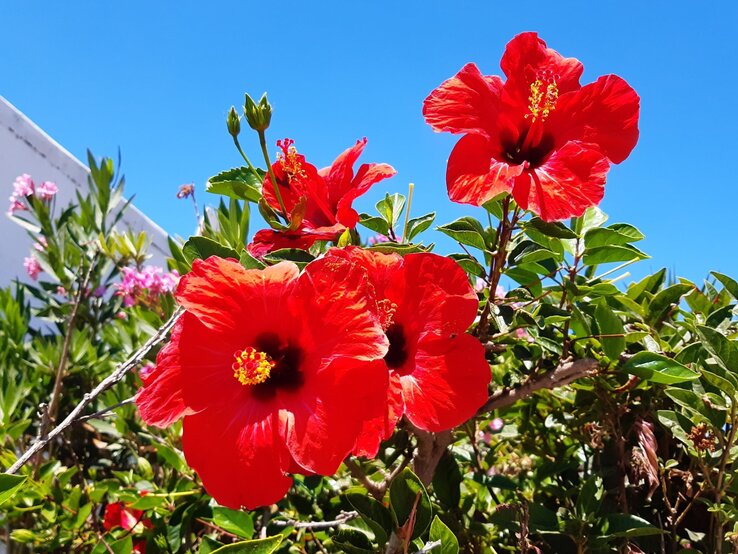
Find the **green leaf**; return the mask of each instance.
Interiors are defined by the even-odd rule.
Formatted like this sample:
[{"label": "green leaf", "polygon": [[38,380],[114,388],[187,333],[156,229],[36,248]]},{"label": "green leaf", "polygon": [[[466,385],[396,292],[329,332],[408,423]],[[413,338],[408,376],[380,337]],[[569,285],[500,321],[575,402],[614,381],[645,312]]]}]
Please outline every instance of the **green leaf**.
[{"label": "green leaf", "polygon": [[648,306],[648,311],[646,321],[649,325],[653,326],[663,319],[674,304],[678,304],[682,296],[695,288],[692,284],[675,284],[662,290],[655,295]]},{"label": "green leaf", "polygon": [[429,252],[434,248],[434,243],[427,246],[420,244],[401,244],[393,242],[387,242],[383,243],[379,243],[365,249],[367,250],[385,253],[397,253],[401,255],[405,255],[410,253]]},{"label": "green leaf", "polygon": [[269,538],[244,541],[227,545],[212,551],[212,554],[273,554],[278,548],[284,538],[280,535],[268,537]]},{"label": "green leaf", "polygon": [[182,250],[182,254],[190,264],[196,259],[206,259],[211,256],[216,256],[222,258],[230,258],[239,259],[238,253],[234,250],[226,246],[220,244],[212,239],[200,236],[194,236],[186,241]]},{"label": "green leaf", "polygon": [[213,507],[213,523],[222,528],[243,538],[251,538],[254,531],[253,519],[249,513],[242,511],[238,511],[223,507]]},{"label": "green leaf", "polygon": [[[351,506],[356,510],[372,529],[375,534],[377,541],[381,543],[385,542],[394,529],[394,526],[391,513],[384,505],[372,498],[366,495],[365,491],[359,492],[353,492],[349,491],[344,496]],[[378,531],[381,531],[384,536],[378,536]]]},{"label": "green leaf", "polygon": [[389,236],[389,227],[387,223],[383,218],[374,216],[370,216],[369,214],[363,213],[360,215],[360,219],[359,223],[365,227],[381,235],[385,236]]},{"label": "green leaf", "polygon": [[451,530],[436,515],[433,519],[430,527],[429,538],[430,541],[440,541],[440,548],[434,549],[434,552],[441,554],[458,554],[459,550],[459,545],[458,540]]},{"label": "green leaf", "polygon": [[27,479],[27,477],[23,476],[0,473],[0,505],[14,496]]},{"label": "green leaf", "polygon": [[281,261],[290,261],[296,264],[301,268],[303,267],[315,259],[309,252],[299,249],[278,249],[264,256],[263,260],[271,264],[275,264]]},{"label": "green leaf", "polygon": [[642,240],[644,236],[638,229],[631,225],[627,224],[614,224],[604,228],[599,228],[591,229],[585,236],[585,245],[587,249],[611,245],[617,245],[624,246],[634,242]]},{"label": "green leaf", "polygon": [[447,450],[440,460],[432,481],[433,491],[442,505],[449,508],[457,508],[461,499],[460,487],[463,480],[463,477],[454,456]]},{"label": "green leaf", "polygon": [[483,251],[486,250],[485,231],[481,223],[471,216],[465,216],[445,225],[439,227],[436,229],[462,244],[476,248]]},{"label": "green leaf", "polygon": [[364,533],[356,529],[350,528],[344,528],[337,531],[331,538],[334,545],[340,547],[342,552],[349,554],[372,554],[375,550],[368,536]]},{"label": "green leaf", "polygon": [[435,212],[426,214],[417,218],[413,218],[409,220],[407,226],[406,239],[409,243],[416,236],[431,226],[435,219],[436,215]]},{"label": "green leaf", "polygon": [[249,253],[247,249],[244,249],[241,254],[240,259],[240,263],[247,269],[262,269],[266,267],[264,263],[254,257]]},{"label": "green leaf", "polygon": [[697,326],[697,332],[702,342],[703,346],[719,366],[732,374],[738,374],[738,348],[734,342],[728,339],[718,331],[709,327],[703,326]]},{"label": "green leaf", "polygon": [[577,513],[581,516],[585,517],[596,514],[598,512],[604,496],[604,490],[601,477],[597,475],[592,475],[584,483],[578,495],[576,503]]},{"label": "green leaf", "polygon": [[392,194],[394,195],[387,194],[383,200],[379,201],[376,205],[376,209],[388,224],[389,228],[393,228],[399,220],[405,205],[405,197],[398,193]]},{"label": "green leaf", "polygon": [[432,516],[432,507],[426,490],[419,478],[409,469],[405,468],[393,481],[390,487],[390,505],[398,526],[403,526],[409,518],[418,497],[415,526],[412,531],[412,539],[419,537],[429,526]]},{"label": "green leaf", "polygon": [[718,272],[712,271],[711,273],[723,286],[734,299],[738,300],[738,284],[735,280],[728,276]]},{"label": "green leaf", "polygon": [[690,420],[680,413],[670,410],[657,410],[657,418],[662,425],[671,431],[675,438],[676,438],[689,448],[693,448],[693,442],[689,439],[689,435],[692,425]]},{"label": "green leaf", "polygon": [[635,375],[648,382],[663,384],[674,384],[697,379],[700,375],[672,359],[652,352],[643,351],[637,353],[624,364],[623,369],[629,373]]},{"label": "green leaf", "polygon": [[606,245],[585,250],[583,261],[585,265],[591,266],[608,263],[647,259],[649,256],[631,245]]},{"label": "green leaf", "polygon": [[539,218],[535,217],[529,221],[522,224],[525,228],[531,227],[541,233],[549,237],[564,239],[577,239],[577,234],[560,222],[545,222]]},{"label": "green leaf", "polygon": [[660,534],[663,532],[646,520],[637,516],[629,514],[614,513],[607,516],[608,527],[607,536],[612,537],[625,537],[629,538]]},{"label": "green leaf", "polygon": [[246,167],[238,167],[222,172],[210,178],[206,184],[206,192],[223,195],[236,199],[246,200],[252,202],[258,203],[262,196],[261,187],[264,177],[264,171],[257,170],[262,177],[258,178]]},{"label": "green leaf", "polygon": [[622,352],[625,350],[625,331],[621,320],[610,308],[605,301],[599,301],[595,310],[595,315],[600,335],[622,335],[620,336],[605,337],[603,336],[598,338],[607,357],[611,360],[617,360]]},{"label": "green leaf", "polygon": [[581,236],[585,235],[589,230],[598,227],[600,227],[607,221],[608,217],[602,210],[595,206],[590,208],[585,211],[584,215],[573,219],[572,227],[577,234]]}]

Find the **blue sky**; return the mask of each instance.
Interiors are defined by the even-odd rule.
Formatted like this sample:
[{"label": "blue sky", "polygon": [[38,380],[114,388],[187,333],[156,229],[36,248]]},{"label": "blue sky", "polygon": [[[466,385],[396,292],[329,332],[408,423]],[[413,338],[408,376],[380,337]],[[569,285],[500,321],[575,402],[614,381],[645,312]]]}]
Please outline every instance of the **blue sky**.
[{"label": "blue sky", "polygon": [[[734,169],[738,147],[738,69],[736,39],[738,4],[730,0],[702,3],[682,1],[472,2],[427,1],[319,2],[135,2],[14,2],[3,5],[4,28],[0,36],[0,92],[81,160],[88,146],[98,155],[113,155],[121,148],[128,192],[136,195],[135,203],[170,233],[188,235],[195,226],[190,204],[174,199],[179,184],[196,182],[200,201],[207,200],[203,188],[208,177],[241,161],[225,129],[225,115],[231,104],[242,105],[244,90],[258,95],[267,90],[275,111],[268,138],[294,137],[298,149],[319,167],[328,165],[337,154],[364,135],[370,140],[362,161],[390,162],[398,171],[397,177],[379,184],[357,204],[365,212],[386,192],[405,192],[408,182],[417,183],[413,214],[437,211],[439,224],[469,213],[483,217],[481,210],[449,203],[444,182],[446,159],[457,137],[434,134],[422,119],[421,104],[428,92],[470,60],[476,62],[485,74],[499,73],[499,60],[507,41],[520,31],[534,30],[563,55],[578,57],[585,64],[584,84],[607,72],[623,76],[641,96],[641,139],[630,158],[610,172],[603,208],[613,221],[637,225],[647,236],[640,248],[654,256],[632,272],[637,276],[664,266],[699,282],[711,268],[738,276],[735,222],[738,186]],[[255,137],[244,137],[243,144],[253,160],[259,160]],[[439,238],[429,233],[426,242]]]}]

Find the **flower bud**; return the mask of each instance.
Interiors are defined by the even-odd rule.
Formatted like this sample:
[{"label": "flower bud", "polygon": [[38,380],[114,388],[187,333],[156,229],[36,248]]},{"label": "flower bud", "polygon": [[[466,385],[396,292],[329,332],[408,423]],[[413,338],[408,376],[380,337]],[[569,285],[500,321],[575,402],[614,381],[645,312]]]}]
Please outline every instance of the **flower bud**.
[{"label": "flower bud", "polygon": [[240,118],[234,106],[232,106],[229,111],[227,117],[227,124],[228,132],[232,135],[235,140],[240,133]]},{"label": "flower bud", "polygon": [[265,92],[257,104],[248,94],[245,95],[244,114],[249,125],[253,129],[259,132],[263,132],[269,127],[271,118],[272,109]]}]

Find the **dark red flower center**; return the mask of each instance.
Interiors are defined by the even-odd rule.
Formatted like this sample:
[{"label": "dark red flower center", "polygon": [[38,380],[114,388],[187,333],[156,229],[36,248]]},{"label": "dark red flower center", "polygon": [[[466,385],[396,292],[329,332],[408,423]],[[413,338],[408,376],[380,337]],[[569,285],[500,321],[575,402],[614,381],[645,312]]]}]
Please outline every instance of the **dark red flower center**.
[{"label": "dark red flower center", "polygon": [[526,121],[518,136],[503,136],[502,141],[503,155],[510,164],[517,165],[527,163],[529,168],[536,168],[543,164],[549,156],[554,151],[555,141],[553,135],[547,133],[540,122],[534,122],[529,125]]},{"label": "dark red flower center", "polygon": [[404,366],[408,356],[408,350],[407,339],[402,325],[398,323],[392,323],[385,332],[389,342],[389,346],[388,351],[384,358],[387,365],[390,369],[399,370]]},{"label": "dark red flower center", "polygon": [[274,333],[266,333],[261,335],[254,341],[254,345],[234,354],[236,360],[232,367],[234,371],[234,376],[241,384],[252,386],[252,394],[258,398],[265,399],[271,399],[279,389],[286,390],[296,390],[304,384],[304,377],[300,367],[303,359],[302,350],[296,345],[282,339]]}]

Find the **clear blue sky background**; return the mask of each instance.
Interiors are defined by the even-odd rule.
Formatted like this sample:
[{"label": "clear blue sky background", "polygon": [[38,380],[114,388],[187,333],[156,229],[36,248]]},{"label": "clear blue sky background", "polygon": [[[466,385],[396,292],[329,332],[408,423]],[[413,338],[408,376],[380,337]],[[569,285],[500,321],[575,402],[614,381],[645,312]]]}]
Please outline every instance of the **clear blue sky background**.
[{"label": "clear blue sky background", "polygon": [[[507,41],[520,31],[534,30],[563,55],[579,57],[585,64],[584,84],[607,72],[622,75],[642,98],[641,139],[629,160],[611,170],[603,207],[612,220],[636,224],[648,237],[640,246],[654,257],[633,271],[636,276],[663,266],[698,281],[712,268],[738,276],[736,234],[738,123],[738,4],[734,0],[706,2],[645,0],[554,2],[455,1],[197,2],[132,1],[115,3],[88,0],[84,2],[4,2],[0,38],[0,92],[81,160],[88,146],[98,155],[114,155],[121,147],[129,193],[136,193],[136,204],[171,234],[189,235],[195,225],[190,204],[174,199],[179,184],[196,182],[200,201],[206,200],[203,185],[209,176],[240,162],[223,122],[229,106],[243,104],[243,93],[268,91],[275,110],[269,138],[294,137],[299,150],[320,168],[361,136],[370,140],[362,160],[392,163],[399,175],[376,186],[357,206],[366,211],[387,191],[405,191],[409,181],[417,183],[414,215],[435,210],[441,223],[481,210],[451,204],[446,197],[444,178],[446,159],[457,137],[434,134],[422,119],[421,104],[427,93],[469,61],[475,61],[485,74],[499,73],[499,60]],[[255,140],[244,139],[249,153],[258,160]]]}]

